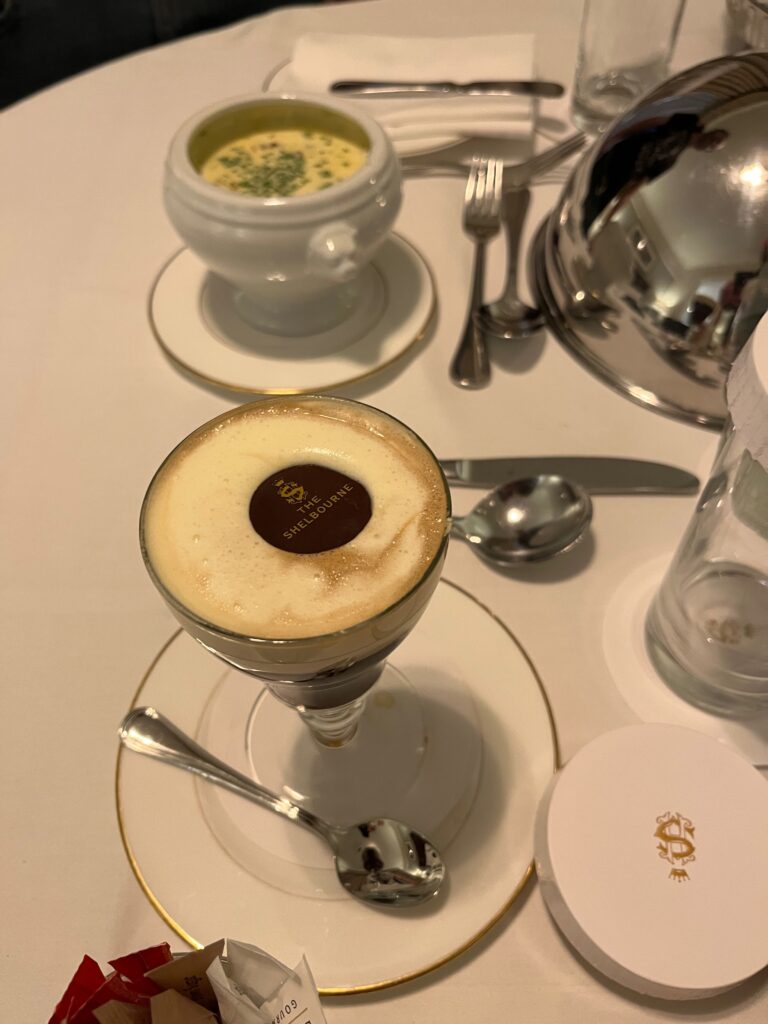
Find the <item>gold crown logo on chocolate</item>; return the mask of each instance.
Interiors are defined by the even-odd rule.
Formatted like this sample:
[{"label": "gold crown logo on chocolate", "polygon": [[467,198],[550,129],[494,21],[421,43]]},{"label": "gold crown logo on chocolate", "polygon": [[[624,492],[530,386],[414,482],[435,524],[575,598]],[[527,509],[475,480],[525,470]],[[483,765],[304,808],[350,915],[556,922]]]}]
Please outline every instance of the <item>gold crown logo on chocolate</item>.
[{"label": "gold crown logo on chocolate", "polygon": [[306,500],[307,492],[305,488],[293,481],[285,481],[281,479],[275,482],[275,487],[277,488],[278,494],[290,504],[301,504]]}]

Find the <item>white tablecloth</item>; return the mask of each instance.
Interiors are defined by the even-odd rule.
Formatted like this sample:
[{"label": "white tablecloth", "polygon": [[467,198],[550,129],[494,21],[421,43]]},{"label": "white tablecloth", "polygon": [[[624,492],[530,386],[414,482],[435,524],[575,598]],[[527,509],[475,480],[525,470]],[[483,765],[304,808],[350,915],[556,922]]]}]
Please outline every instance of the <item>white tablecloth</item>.
[{"label": "white tablecloth", "polygon": [[[172,621],[146,576],[137,547],[137,517],[144,488],[163,456],[189,430],[237,402],[182,377],[164,358],[152,335],[146,313],[148,289],[157,271],[179,244],[161,206],[161,172],[168,139],[186,116],[220,98],[255,90],[306,29],[436,35],[533,31],[540,75],[571,83],[580,5],[566,0],[420,0],[373,0],[361,3],[288,9],[119,61],[44,92],[0,114],[0,313],[4,394],[0,409],[4,519],[2,538],[3,767],[2,1000],[9,1021],[45,1021],[83,952],[100,960],[165,939],[180,945],[140,892],[121,847],[114,812],[115,730],[147,665],[173,629]],[[636,406],[584,371],[552,337],[507,359],[487,391],[463,392],[448,383],[447,366],[465,310],[472,248],[460,229],[461,181],[407,182],[398,231],[418,245],[436,273],[440,307],[436,333],[417,358],[342,394],[369,401],[408,422],[443,456],[562,452],[615,454],[670,461],[706,477],[715,436]],[[644,562],[671,553],[693,508],[694,498],[597,498],[593,539],[577,556],[508,578],[481,564],[465,544],[452,545],[445,573],[491,607],[512,629],[533,659],[552,701],[564,759],[607,728],[634,721],[609,672],[600,638],[606,605],[623,578]],[[674,1006],[636,997],[602,980],[571,951],[551,921],[534,882],[503,921],[466,954],[424,979],[375,995],[332,1000],[325,1006],[329,1022],[460,1021],[488,1014],[526,1022],[662,1020],[672,1018],[766,1020],[765,975],[704,1006]],[[724,52],[723,3],[695,0],[688,5],[675,60],[678,67]],[[554,186],[537,188],[528,233],[557,197]],[[489,294],[501,283],[504,244],[492,247]],[[455,492],[456,511],[465,512],[477,492]],[[659,936],[674,956],[675,935]]]}]

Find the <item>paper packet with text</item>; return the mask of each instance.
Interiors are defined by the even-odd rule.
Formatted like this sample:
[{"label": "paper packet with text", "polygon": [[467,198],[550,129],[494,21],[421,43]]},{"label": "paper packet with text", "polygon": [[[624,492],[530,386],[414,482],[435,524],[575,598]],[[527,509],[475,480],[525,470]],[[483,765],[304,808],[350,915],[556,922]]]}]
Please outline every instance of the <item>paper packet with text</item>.
[{"label": "paper packet with text", "polygon": [[229,940],[224,958],[225,939],[221,939],[199,950],[175,957],[166,943],[137,951],[109,962],[112,971],[106,974],[92,958],[84,956],[48,1024],[236,1024],[325,1024],[316,987],[305,957],[291,970],[257,947]]},{"label": "paper packet with text", "polygon": [[291,970],[262,950],[254,946],[233,940],[227,940],[227,961],[217,960],[208,968],[208,975],[217,998],[222,1024],[322,1024],[326,1024],[316,986],[305,957]]}]

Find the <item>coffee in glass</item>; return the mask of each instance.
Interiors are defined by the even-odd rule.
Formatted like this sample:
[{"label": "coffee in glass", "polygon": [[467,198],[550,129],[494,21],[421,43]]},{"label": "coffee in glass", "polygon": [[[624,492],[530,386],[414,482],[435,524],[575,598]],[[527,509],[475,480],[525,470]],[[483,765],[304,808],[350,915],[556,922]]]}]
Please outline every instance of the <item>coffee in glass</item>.
[{"label": "coffee in glass", "polygon": [[149,574],[186,631],[224,661],[263,680],[276,697],[300,711],[318,739],[334,746],[353,736],[365,695],[382,671],[386,657],[414,627],[437,583],[446,552],[450,517],[450,495],[440,467],[427,446],[404,424],[369,406],[343,399],[314,397],[264,399],[223,414],[191,433],[164,461],[148,489],[141,512],[141,547]]}]

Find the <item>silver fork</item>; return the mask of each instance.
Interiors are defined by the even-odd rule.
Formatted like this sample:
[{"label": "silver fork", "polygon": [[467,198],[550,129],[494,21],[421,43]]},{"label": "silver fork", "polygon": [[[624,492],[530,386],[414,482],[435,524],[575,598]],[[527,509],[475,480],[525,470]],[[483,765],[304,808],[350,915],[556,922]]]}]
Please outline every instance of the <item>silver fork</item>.
[{"label": "silver fork", "polygon": [[465,233],[475,241],[474,261],[470,302],[467,318],[460,341],[450,367],[450,377],[456,385],[465,388],[481,388],[491,380],[486,340],[475,322],[475,314],[482,304],[483,293],[486,243],[500,231],[503,162],[499,159],[475,156],[472,160],[466,188],[463,213],[463,226]]}]

